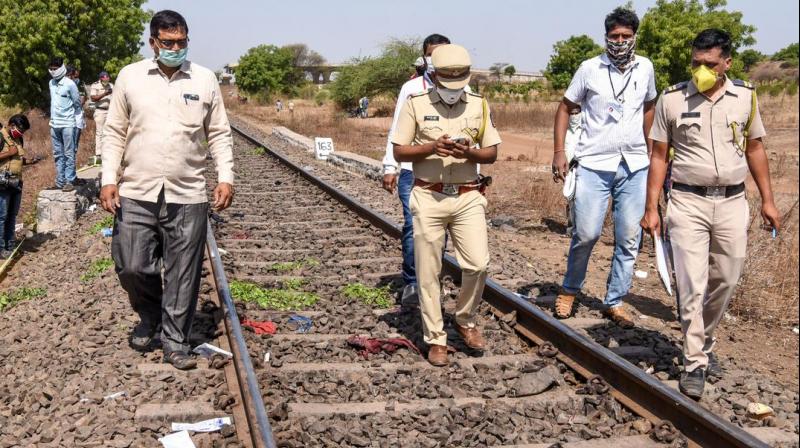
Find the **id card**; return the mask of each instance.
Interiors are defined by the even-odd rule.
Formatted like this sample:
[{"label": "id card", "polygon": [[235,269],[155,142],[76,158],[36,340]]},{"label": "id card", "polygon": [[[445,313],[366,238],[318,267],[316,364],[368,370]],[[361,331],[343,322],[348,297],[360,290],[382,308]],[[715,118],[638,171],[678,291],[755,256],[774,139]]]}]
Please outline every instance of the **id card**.
[{"label": "id card", "polygon": [[613,102],[608,106],[607,111],[609,115],[615,122],[619,122],[623,115],[622,106],[619,102]]}]

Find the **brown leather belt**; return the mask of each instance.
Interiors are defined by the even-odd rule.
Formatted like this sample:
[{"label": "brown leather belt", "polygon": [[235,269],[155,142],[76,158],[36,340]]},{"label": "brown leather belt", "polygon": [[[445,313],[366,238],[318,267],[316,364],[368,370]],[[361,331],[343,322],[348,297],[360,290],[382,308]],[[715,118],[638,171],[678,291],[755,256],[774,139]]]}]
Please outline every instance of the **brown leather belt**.
[{"label": "brown leather belt", "polygon": [[422,188],[444,194],[450,196],[455,196],[464,194],[471,191],[480,191],[482,188],[482,184],[478,183],[458,184],[436,183],[432,183],[415,178],[414,185]]}]

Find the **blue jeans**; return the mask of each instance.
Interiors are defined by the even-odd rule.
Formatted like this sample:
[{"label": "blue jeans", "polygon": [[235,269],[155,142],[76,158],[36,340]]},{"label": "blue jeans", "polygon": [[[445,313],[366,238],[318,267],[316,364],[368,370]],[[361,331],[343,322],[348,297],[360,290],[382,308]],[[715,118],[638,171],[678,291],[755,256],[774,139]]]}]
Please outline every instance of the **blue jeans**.
[{"label": "blue jeans", "polygon": [[400,173],[397,186],[399,197],[402,205],[404,220],[401,239],[403,260],[402,269],[403,279],[406,285],[417,284],[416,277],[414,259],[413,219],[409,204],[410,195],[414,185],[414,176],[413,171],[404,169]]},{"label": "blue jeans", "polygon": [[574,294],[580,291],[584,284],[589,259],[594,245],[600,238],[608,206],[608,198],[612,197],[615,245],[611,269],[607,282],[607,291],[604,303],[609,307],[619,306],[630,289],[634,265],[638,252],[641,235],[640,221],[644,213],[646,194],[647,168],[631,173],[624,159],[620,164],[616,173],[595,171],[579,166],[576,175],[576,191],[574,205],[574,228],[563,285],[565,292]]},{"label": "blue jeans", "polygon": [[74,127],[56,128],[51,127],[51,139],[56,170],[56,187],[61,188],[66,183],[74,183],[76,178],[75,157],[76,153],[75,148]]},{"label": "blue jeans", "polygon": [[11,250],[14,248],[15,240],[15,233],[16,219],[20,208],[22,196],[22,184],[20,183],[19,189],[13,188],[0,189],[0,237],[3,237],[0,241],[0,250],[4,249]]}]

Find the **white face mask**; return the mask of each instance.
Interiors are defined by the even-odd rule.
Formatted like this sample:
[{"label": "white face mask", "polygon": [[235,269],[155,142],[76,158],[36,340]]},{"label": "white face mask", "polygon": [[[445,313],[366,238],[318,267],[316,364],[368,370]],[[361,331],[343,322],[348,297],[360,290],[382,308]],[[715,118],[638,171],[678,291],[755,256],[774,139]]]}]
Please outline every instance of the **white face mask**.
[{"label": "white face mask", "polygon": [[425,57],[426,69],[426,73],[430,76],[435,72],[434,67],[432,63],[432,57],[428,56]]},{"label": "white face mask", "polygon": [[441,86],[437,86],[437,91],[439,95],[445,103],[452,106],[452,105],[456,104],[461,97],[464,91],[464,88],[458,89],[448,89]]},{"label": "white face mask", "polygon": [[59,79],[63,77],[66,73],[66,67],[62,64],[59,68],[54,70],[50,69],[48,70],[50,75],[54,79]]},{"label": "white face mask", "polygon": [[574,130],[575,129],[579,128],[581,124],[581,113],[576,113],[578,114],[570,114],[569,119],[569,127]]}]

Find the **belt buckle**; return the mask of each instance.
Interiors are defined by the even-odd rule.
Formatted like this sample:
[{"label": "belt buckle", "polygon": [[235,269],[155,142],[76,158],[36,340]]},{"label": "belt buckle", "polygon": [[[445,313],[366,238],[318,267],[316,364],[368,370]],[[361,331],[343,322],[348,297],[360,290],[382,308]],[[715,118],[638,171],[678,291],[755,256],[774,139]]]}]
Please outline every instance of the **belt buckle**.
[{"label": "belt buckle", "polygon": [[725,186],[710,186],[706,188],[706,196],[713,199],[723,199],[726,197],[727,187]]},{"label": "belt buckle", "polygon": [[457,196],[459,192],[459,185],[457,184],[453,184],[443,183],[442,186],[442,194],[450,196]]}]

